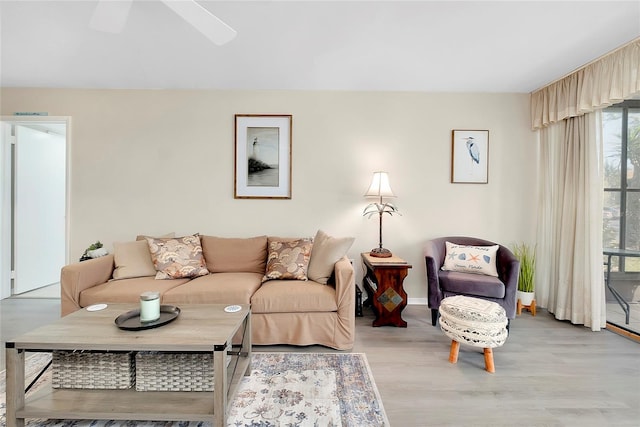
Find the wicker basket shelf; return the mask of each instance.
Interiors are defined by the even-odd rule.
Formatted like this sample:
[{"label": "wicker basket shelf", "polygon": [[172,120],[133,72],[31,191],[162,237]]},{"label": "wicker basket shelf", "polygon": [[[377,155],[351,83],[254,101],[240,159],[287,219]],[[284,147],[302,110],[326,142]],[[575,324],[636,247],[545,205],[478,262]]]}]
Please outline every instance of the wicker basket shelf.
[{"label": "wicker basket shelf", "polygon": [[134,352],[94,352],[54,351],[52,355],[52,388],[84,389],[129,389],[135,384],[135,377],[136,373],[134,356]]},{"label": "wicker basket shelf", "polygon": [[[174,353],[138,352],[135,357],[136,375],[136,391],[214,391],[213,353]],[[227,355],[226,366],[230,363],[231,357]]]}]

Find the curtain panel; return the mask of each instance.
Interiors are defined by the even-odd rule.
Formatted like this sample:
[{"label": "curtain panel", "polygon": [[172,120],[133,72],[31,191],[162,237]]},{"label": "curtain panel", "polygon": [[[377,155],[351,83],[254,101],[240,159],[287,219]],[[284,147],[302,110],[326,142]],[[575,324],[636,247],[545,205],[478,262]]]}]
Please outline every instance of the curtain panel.
[{"label": "curtain panel", "polygon": [[596,332],[606,326],[606,312],[602,247],[602,157],[600,111],[561,121],[540,130],[538,223],[536,253],[537,261],[536,272],[536,300],[541,307],[546,308],[559,320],[568,320],[575,324],[583,324]]},{"label": "curtain panel", "polygon": [[530,98],[532,130],[537,130],[570,117],[576,117],[600,109],[627,99],[640,91],[640,38],[639,38],[572,73],[566,77],[532,93]]}]

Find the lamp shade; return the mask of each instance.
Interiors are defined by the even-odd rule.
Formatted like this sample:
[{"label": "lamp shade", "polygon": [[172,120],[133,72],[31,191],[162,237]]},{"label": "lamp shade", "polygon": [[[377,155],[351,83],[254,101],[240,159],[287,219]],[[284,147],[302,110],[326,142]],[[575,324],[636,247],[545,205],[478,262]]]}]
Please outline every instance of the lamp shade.
[{"label": "lamp shade", "polygon": [[365,197],[396,197],[392,190],[390,186],[388,174],[387,172],[377,171],[379,172],[374,172],[372,180],[370,186],[365,194]]}]

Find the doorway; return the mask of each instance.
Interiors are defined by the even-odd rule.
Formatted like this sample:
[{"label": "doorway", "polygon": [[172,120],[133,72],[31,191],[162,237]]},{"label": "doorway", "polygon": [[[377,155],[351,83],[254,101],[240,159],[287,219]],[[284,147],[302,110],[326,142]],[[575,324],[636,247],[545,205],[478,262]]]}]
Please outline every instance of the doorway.
[{"label": "doorway", "polygon": [[61,269],[67,261],[67,217],[68,137],[69,117],[30,117],[26,118],[2,117],[0,161],[2,171],[1,178],[0,241],[1,265],[0,290],[1,298],[17,295],[58,283]]}]

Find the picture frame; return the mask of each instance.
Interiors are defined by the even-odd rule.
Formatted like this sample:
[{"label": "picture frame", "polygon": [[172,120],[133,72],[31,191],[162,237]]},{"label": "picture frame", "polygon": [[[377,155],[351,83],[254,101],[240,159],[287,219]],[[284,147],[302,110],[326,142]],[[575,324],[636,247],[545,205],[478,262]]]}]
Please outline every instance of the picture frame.
[{"label": "picture frame", "polygon": [[292,115],[277,115],[235,114],[234,199],[291,199],[292,177]]},{"label": "picture frame", "polygon": [[451,178],[451,183],[463,183],[488,184],[489,144],[489,130],[452,130]]}]

